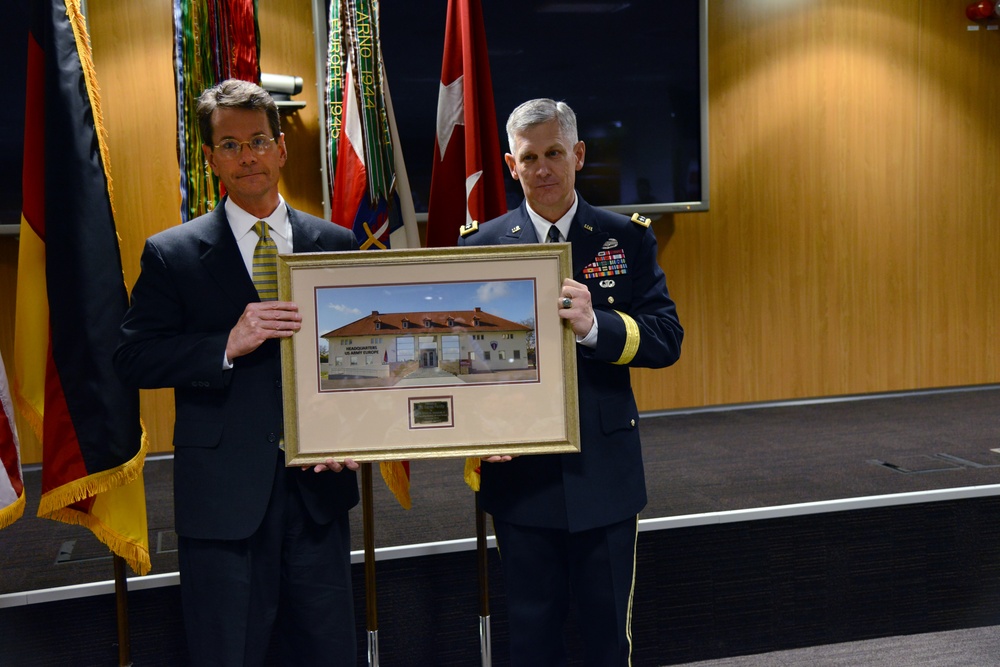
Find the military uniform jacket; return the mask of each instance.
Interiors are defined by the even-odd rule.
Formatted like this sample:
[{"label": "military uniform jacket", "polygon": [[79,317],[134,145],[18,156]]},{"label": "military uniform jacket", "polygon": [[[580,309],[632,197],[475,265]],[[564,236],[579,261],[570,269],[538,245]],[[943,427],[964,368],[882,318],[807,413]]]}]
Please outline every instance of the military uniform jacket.
[{"label": "military uniform jacket", "polygon": [[[581,442],[580,454],[522,456],[506,463],[482,464],[480,501],[484,509],[495,517],[515,524],[578,531],[609,525],[636,515],[646,505],[646,490],[638,429],[638,413],[630,382],[629,366],[656,368],[672,365],[679,357],[683,333],[659,263],[655,236],[644,219],[634,222],[625,216],[594,208],[581,199],[567,239],[572,244],[573,278],[589,287],[598,324],[598,343],[594,350],[577,345],[577,363]],[[458,245],[490,245],[539,242],[524,203],[517,209],[481,225],[474,231],[464,229]],[[518,419],[517,406],[508,406],[510,419]]]},{"label": "military uniform jacket", "polygon": [[[141,257],[141,272],[131,294],[131,304],[122,325],[120,344],[114,356],[115,369],[127,384],[144,388],[174,388],[176,412],[174,431],[174,492],[176,531],[181,536],[204,539],[246,539],[258,528],[272,491],[283,421],[279,340],[268,340],[251,354],[233,360],[233,369],[224,370],[223,362],[228,335],[249,302],[259,300],[220,202],[213,212],[148,238]],[[358,502],[356,474],[293,470],[305,504],[313,519],[323,525]],[[288,208],[295,253],[356,249],[353,233],[331,222]]]}]

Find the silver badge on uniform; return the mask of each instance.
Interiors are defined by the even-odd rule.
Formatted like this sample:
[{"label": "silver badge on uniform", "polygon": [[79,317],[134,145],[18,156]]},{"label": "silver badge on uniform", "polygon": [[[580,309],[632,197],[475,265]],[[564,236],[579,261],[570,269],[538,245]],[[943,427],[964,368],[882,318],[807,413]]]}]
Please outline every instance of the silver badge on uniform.
[{"label": "silver badge on uniform", "polygon": [[603,288],[610,288],[615,286],[615,281],[611,279],[600,280],[599,286]]},{"label": "silver badge on uniform", "polygon": [[612,238],[608,240],[602,245],[605,250],[614,248],[618,246],[618,242],[616,239]]}]

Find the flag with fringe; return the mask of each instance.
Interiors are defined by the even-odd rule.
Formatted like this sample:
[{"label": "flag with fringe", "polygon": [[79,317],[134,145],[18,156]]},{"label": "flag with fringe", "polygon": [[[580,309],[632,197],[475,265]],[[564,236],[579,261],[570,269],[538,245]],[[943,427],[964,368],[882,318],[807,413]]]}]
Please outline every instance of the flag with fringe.
[{"label": "flag with fringe", "polygon": [[[419,235],[410,191],[398,139],[379,41],[378,2],[374,0],[333,0],[330,6],[326,104],[328,139],[328,166],[331,179],[331,217],[334,222],[353,230],[362,249],[377,249],[419,247]],[[389,461],[380,463],[380,470],[386,484],[403,507],[409,509],[411,505],[409,490],[410,475],[408,462]]]},{"label": "flag with fringe", "polygon": [[25,502],[23,479],[20,463],[19,448],[12,401],[3,360],[0,356],[0,458],[2,462],[4,474],[0,475],[0,529],[9,526],[23,515]]},{"label": "flag with fringe", "polygon": [[[507,212],[503,180],[503,172],[482,9],[479,0],[449,0],[448,4],[437,114],[437,129],[428,212],[427,247],[445,247],[455,245],[461,226],[471,221],[484,222]],[[466,483],[475,491],[479,490],[479,459],[468,458],[465,465],[464,475]]]},{"label": "flag with fringe", "polygon": [[144,487],[142,472],[147,445],[140,420],[138,391],[125,388],[114,373],[111,360],[128,300],[114,216],[108,151],[97,84],[86,27],[79,0],[33,0],[29,36],[22,216],[18,268],[13,384],[13,403],[43,447],[42,485],[38,516],[84,526],[141,575],[150,570]]}]

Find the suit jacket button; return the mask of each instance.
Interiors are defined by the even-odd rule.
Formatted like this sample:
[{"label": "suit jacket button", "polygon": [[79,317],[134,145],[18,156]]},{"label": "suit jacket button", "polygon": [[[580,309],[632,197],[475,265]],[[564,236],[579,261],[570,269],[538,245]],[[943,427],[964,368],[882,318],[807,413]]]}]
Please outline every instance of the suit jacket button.
[{"label": "suit jacket button", "polygon": [[274,433],[269,433],[267,437],[267,439],[269,443],[273,443],[277,441],[278,439],[276,434]]},{"label": "suit jacket button", "polygon": [[613,304],[614,302],[614,298],[613,296],[609,296],[608,298],[608,302],[609,304]]},{"label": "suit jacket button", "polygon": [[636,422],[635,419],[631,419],[630,424],[633,428],[634,427],[636,426]]}]

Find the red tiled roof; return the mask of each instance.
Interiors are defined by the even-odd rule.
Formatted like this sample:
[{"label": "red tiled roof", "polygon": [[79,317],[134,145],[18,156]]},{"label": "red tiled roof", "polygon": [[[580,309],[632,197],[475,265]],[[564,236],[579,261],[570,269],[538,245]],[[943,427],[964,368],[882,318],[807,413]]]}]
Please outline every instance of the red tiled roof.
[{"label": "red tiled roof", "polygon": [[[532,331],[531,327],[504,319],[476,308],[475,310],[432,312],[381,313],[374,311],[370,315],[322,335],[321,337],[363,336],[385,334],[419,333],[474,332],[495,332]],[[404,319],[409,322],[408,326],[403,326]],[[375,328],[378,321],[380,328]],[[478,325],[474,324],[478,318]]]}]

